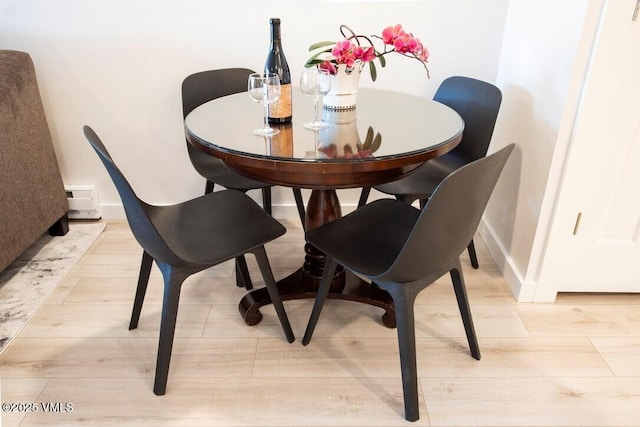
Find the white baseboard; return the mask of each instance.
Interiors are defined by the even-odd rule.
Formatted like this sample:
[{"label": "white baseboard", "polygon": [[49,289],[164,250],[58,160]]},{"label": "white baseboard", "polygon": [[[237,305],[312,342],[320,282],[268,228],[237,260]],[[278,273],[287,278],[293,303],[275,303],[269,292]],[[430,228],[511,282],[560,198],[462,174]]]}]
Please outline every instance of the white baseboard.
[{"label": "white baseboard", "polygon": [[101,203],[99,208],[102,216],[102,219],[107,220],[117,220],[126,219],[124,208],[122,204],[115,204]]},{"label": "white baseboard", "polygon": [[479,226],[478,231],[495,263],[505,279],[512,293],[518,302],[533,302],[537,283],[524,280],[524,275],[519,270],[511,257],[502,243],[497,237],[491,226],[485,222],[484,217]]}]

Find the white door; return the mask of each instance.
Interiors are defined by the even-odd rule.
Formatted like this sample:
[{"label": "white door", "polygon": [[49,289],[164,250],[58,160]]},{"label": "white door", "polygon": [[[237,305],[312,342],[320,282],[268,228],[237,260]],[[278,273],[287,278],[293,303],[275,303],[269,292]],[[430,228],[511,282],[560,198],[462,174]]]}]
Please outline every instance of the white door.
[{"label": "white door", "polygon": [[636,9],[640,0],[606,0],[604,7],[571,140],[567,163],[535,296],[535,301],[552,301],[558,292],[567,291],[590,292],[640,292],[640,17]]}]

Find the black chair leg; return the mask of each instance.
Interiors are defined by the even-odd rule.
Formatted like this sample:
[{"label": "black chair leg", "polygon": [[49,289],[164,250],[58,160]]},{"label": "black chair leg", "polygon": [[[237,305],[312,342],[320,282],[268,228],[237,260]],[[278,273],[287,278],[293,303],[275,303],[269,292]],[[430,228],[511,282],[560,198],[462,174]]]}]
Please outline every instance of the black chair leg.
[{"label": "black chair leg", "polygon": [[289,343],[295,342],[295,337],[292,330],[277,287],[264,247],[262,246],[253,251],[262,275],[270,298],[273,304],[285,335]]},{"label": "black chair leg", "polygon": [[130,320],[129,331],[137,328],[146,291],[153,262],[153,258],[144,250],[142,258],[138,281],[131,318]]},{"label": "black chair leg", "polygon": [[415,421],[419,419],[419,403],[416,348],[415,337],[414,304],[418,292],[425,286],[406,284],[378,283],[380,287],[388,291],[391,295],[393,299],[396,312],[397,333],[398,339],[401,370],[403,386],[405,417],[408,421]]},{"label": "black chair leg", "polygon": [[467,248],[471,263],[471,264],[474,269],[478,269],[479,268],[479,264],[477,258],[474,242],[472,239]]},{"label": "black chair leg", "polygon": [[235,259],[236,282],[236,286],[245,288],[247,290],[253,289],[251,278],[248,269],[245,256],[241,255]]},{"label": "black chair leg", "polygon": [[268,214],[272,215],[272,210],[271,191],[271,187],[264,187],[263,189],[262,187],[263,208]]},{"label": "black chair leg", "polygon": [[326,299],[330,289],[331,282],[335,274],[337,267],[337,262],[333,259],[327,257],[325,264],[323,274],[316,296],[314,305],[302,342],[303,345],[308,345],[312,336]]},{"label": "black chair leg", "polygon": [[457,266],[449,272],[452,280],[455,293],[470,348],[472,357],[480,361],[481,355],[474,327],[463,277],[460,263],[458,261]]},{"label": "black chair leg", "polygon": [[208,194],[214,191],[214,189],[215,183],[211,181],[207,180],[205,186],[205,194]]},{"label": "black chair leg", "polygon": [[363,187],[361,193],[358,203],[357,207],[359,208],[365,205],[367,202],[371,189],[371,187]]},{"label": "black chair leg", "polygon": [[154,394],[159,395],[164,395],[166,391],[167,380],[174,338],[180,293],[182,284],[190,274],[183,271],[180,269],[164,264],[159,266],[163,273],[164,283],[164,293],[161,320],[160,333],[154,387]]},{"label": "black chair leg", "polygon": [[303,200],[302,197],[301,190],[298,188],[292,188],[298,212],[303,228],[304,228],[305,223],[305,219],[306,213]]}]

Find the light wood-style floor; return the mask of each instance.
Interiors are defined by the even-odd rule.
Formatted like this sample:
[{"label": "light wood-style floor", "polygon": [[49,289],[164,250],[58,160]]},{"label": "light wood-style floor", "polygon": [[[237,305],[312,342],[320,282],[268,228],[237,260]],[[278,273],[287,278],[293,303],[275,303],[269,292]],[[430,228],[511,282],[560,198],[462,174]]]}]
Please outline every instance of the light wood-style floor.
[{"label": "light wood-style floor", "polygon": [[[404,420],[400,374],[395,331],[380,324],[381,309],[329,299],[310,345],[304,348],[300,342],[312,305],[312,300],[285,302],[298,341],[287,344],[271,307],[263,308],[264,320],[253,328],[243,324],[236,305],[245,292],[235,286],[231,262],[188,279],[183,291],[167,392],[162,398],[152,394],[162,287],[159,273],[155,267],[138,330],[127,330],[141,253],[125,222],[108,222],[105,232],[0,358],[2,402],[71,403],[73,412],[47,413],[42,410],[32,414],[2,413],[2,426],[235,426],[640,426],[640,295],[561,295],[554,304],[516,303],[479,237],[476,241],[481,268],[473,271],[466,255],[462,256],[470,300],[482,352],[482,361],[471,359],[449,279],[445,277],[422,293],[416,306],[421,405],[421,419],[414,424]],[[266,247],[277,279],[295,270],[302,261],[303,234],[298,223],[285,221],[289,233]],[[263,284],[255,268],[251,272],[257,287]]]}]

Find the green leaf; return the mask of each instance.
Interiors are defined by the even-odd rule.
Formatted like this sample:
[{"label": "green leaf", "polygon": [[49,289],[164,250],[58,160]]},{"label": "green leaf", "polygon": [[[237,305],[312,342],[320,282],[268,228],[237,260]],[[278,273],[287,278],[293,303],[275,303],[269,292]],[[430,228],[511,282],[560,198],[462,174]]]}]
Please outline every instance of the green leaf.
[{"label": "green leaf", "polygon": [[326,46],[333,45],[336,43],[332,41],[324,41],[322,42],[318,42],[311,45],[308,50],[310,52],[319,48],[325,47]]},{"label": "green leaf", "polygon": [[386,60],[384,56],[378,56],[378,58],[380,62],[381,67],[383,67],[383,69],[386,65]]},{"label": "green leaf", "polygon": [[325,61],[318,59],[309,59],[304,65],[305,68],[309,68],[313,66],[315,66]]},{"label": "green leaf", "polygon": [[380,133],[377,133],[375,137],[371,146],[371,151],[372,153],[378,150],[381,144],[381,142],[382,138]]},{"label": "green leaf", "polygon": [[364,144],[363,145],[363,149],[368,149],[370,148],[374,138],[374,132],[372,127],[370,126],[369,126],[367,131],[367,135],[366,135]]},{"label": "green leaf", "polygon": [[374,81],[375,82],[377,78],[377,71],[375,65],[373,61],[369,62],[369,68],[372,81]]},{"label": "green leaf", "polygon": [[329,50],[325,50],[323,51],[317,52],[317,53],[313,55],[307,60],[307,64],[317,64],[323,62],[323,60],[317,58],[324,53],[329,52],[331,51]]}]

